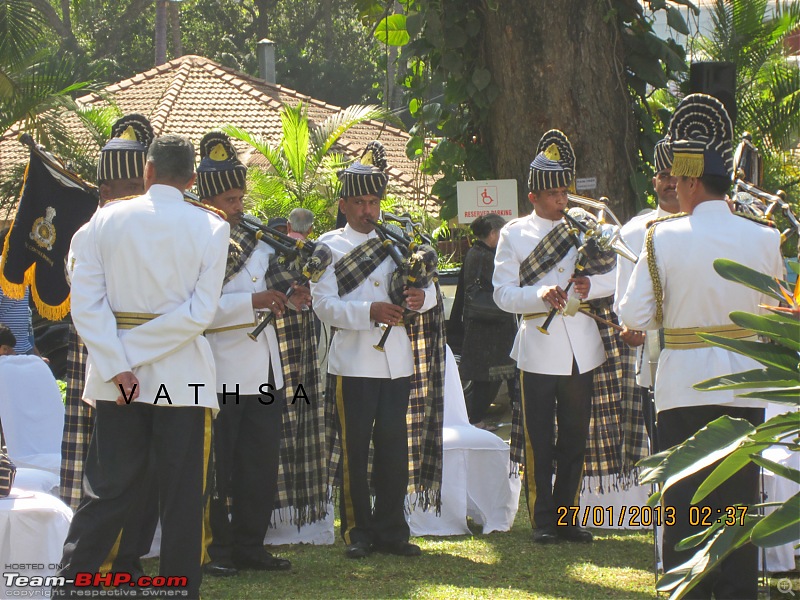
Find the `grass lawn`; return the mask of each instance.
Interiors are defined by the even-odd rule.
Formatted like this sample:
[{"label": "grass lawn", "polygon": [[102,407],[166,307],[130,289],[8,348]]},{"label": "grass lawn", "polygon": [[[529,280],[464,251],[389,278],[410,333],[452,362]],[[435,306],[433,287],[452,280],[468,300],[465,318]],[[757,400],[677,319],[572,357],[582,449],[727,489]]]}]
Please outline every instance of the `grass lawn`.
[{"label": "grass lawn", "polygon": [[[510,532],[497,532],[484,536],[475,527],[475,536],[428,537],[412,539],[423,548],[423,557],[407,558],[376,554],[360,561],[344,558],[344,545],[337,533],[336,543],[331,546],[294,545],[269,548],[276,554],[293,562],[292,570],[284,573],[242,572],[236,577],[222,578],[204,577],[201,592],[204,600],[231,599],[302,599],[317,600],[363,598],[453,598],[622,599],[655,599],[652,533],[595,529],[594,544],[561,543],[557,545],[538,546],[532,543],[530,526],[523,495],[514,526]],[[146,571],[153,576],[157,571],[157,559],[145,560]],[[791,598],[778,592],[776,579],[771,580],[773,598]],[[800,582],[794,572],[791,583],[794,593],[800,592]],[[770,598],[765,592],[760,598]]]}]

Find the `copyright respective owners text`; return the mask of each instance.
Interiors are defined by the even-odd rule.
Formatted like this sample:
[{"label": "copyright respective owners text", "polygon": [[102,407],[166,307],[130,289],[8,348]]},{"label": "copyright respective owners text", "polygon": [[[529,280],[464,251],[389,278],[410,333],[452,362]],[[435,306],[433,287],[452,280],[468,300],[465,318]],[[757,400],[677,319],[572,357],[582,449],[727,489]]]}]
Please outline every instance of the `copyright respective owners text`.
[{"label": "copyright respective owners text", "polygon": [[57,564],[7,564],[0,583],[3,598],[75,598],[132,597],[179,598],[188,597],[188,592],[185,588],[188,582],[186,576],[159,576],[135,575],[125,572],[94,573],[80,572],[70,577],[54,574],[61,566]]}]

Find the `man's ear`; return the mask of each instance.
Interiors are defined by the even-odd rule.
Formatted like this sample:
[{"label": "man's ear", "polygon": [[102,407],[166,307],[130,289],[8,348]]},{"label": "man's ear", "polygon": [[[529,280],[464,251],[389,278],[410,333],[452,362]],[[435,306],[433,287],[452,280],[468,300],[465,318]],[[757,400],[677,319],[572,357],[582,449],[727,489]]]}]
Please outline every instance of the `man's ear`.
[{"label": "man's ear", "polygon": [[196,172],[193,172],[192,175],[184,187],[185,191],[191,188],[194,184],[196,179]]},{"label": "man's ear", "polygon": [[531,204],[535,206],[536,200],[536,196],[533,192],[529,192],[528,197],[529,200]]}]

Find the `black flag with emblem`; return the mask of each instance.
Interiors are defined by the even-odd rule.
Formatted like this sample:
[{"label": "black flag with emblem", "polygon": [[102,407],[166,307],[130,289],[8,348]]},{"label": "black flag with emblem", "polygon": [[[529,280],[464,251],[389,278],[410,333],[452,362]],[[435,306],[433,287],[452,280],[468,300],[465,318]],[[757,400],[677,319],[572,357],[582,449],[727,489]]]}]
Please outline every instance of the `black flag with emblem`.
[{"label": "black flag with emblem", "polygon": [[0,285],[5,295],[20,300],[24,295],[25,286],[29,285],[38,311],[45,319],[56,320],[63,318],[69,311],[69,285],[66,278],[65,263],[73,234],[91,218],[98,205],[97,188],[85,182],[64,167],[59,159],[36,145],[30,139],[22,141],[32,148],[17,212],[2,250],[2,268],[0,272]]}]

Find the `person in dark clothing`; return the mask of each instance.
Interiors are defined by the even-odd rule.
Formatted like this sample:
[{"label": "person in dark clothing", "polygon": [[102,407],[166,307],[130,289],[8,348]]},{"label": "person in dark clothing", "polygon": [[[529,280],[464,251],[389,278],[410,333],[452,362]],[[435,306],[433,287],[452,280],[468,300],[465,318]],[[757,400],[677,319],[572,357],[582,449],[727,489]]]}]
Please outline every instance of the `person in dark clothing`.
[{"label": "person in dark clothing", "polygon": [[[517,328],[514,316],[508,312],[500,314],[487,312],[478,315],[468,309],[463,312],[464,336],[461,354],[460,371],[463,380],[473,380],[473,394],[467,407],[470,423],[483,429],[496,430],[497,426],[485,424],[484,419],[504,380],[509,381],[509,393],[512,388],[516,372],[515,362],[510,355]],[[500,232],[506,221],[497,213],[479,216],[470,226],[477,239],[465,256],[458,288],[457,296],[467,302],[466,290],[473,286],[479,287],[490,299],[493,292],[492,279],[495,254]],[[464,306],[457,300],[457,305]]]}]

